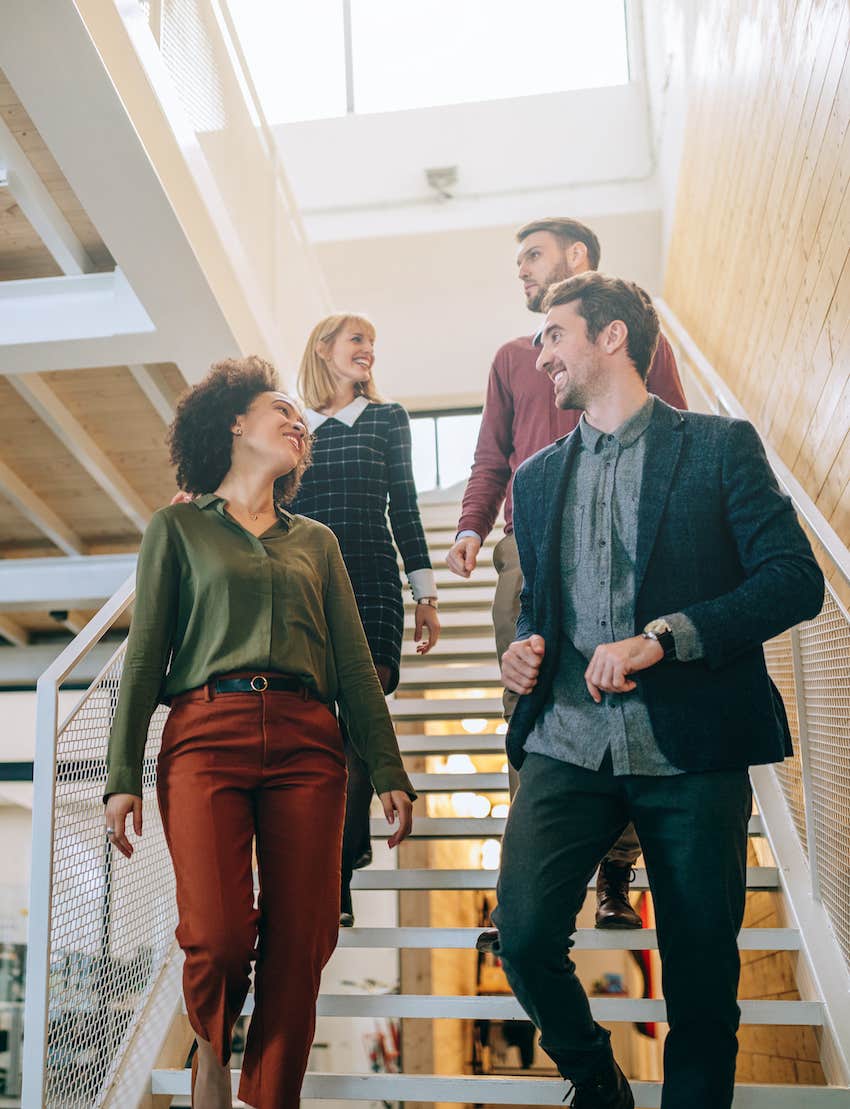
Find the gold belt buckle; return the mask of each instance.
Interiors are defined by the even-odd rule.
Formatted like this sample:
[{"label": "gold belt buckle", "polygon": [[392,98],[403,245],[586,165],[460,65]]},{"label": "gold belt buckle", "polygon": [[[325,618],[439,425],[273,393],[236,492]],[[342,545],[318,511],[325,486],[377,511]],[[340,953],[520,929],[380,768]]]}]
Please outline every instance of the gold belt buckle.
[{"label": "gold belt buckle", "polygon": [[250,681],[251,689],[256,692],[262,692],[268,689],[268,679],[262,675],[255,675]]}]

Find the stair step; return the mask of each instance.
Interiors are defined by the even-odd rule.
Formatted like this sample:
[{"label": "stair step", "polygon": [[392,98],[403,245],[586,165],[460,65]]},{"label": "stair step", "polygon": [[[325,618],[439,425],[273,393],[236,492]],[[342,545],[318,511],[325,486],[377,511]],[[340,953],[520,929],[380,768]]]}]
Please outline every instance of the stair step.
[{"label": "stair step", "polygon": [[[446,607],[455,609],[459,607],[482,608],[489,610],[492,605],[494,593],[494,586],[484,586],[476,584],[476,579],[464,584],[464,589],[445,589],[440,595],[439,600],[441,613]],[[405,607],[409,609],[415,607],[412,597],[409,593],[405,593]]]},{"label": "stair step", "polygon": [[[456,533],[456,524],[445,526],[425,526],[426,538],[429,550],[449,549],[454,544]],[[491,534],[482,549],[493,549],[503,536],[502,525],[498,525]]]},{"label": "stair step", "polygon": [[439,590],[461,588],[469,588],[477,586],[495,586],[498,580],[497,572],[491,563],[478,565],[470,578],[464,578],[456,574],[442,563],[432,558],[436,584]]},{"label": "stair step", "polygon": [[[495,889],[498,876],[497,870],[463,869],[384,869],[371,868],[355,871],[352,880],[352,890],[488,890]],[[773,867],[747,867],[746,883],[748,890],[775,890],[780,888],[778,868]],[[649,888],[647,873],[644,868],[635,868],[635,878],[631,885],[632,890],[645,890]],[[588,889],[595,888],[595,878],[588,883]],[[388,827],[384,822],[383,829]]]},{"label": "stair step", "polygon": [[467,688],[475,686],[496,686],[501,690],[500,669],[494,658],[492,662],[480,664],[437,665],[412,662],[403,665],[400,672],[399,688],[407,690],[421,688],[435,689],[444,688]]},{"label": "stair step", "polygon": [[[506,818],[497,818],[491,817],[473,818],[415,817],[411,839],[482,839],[500,837],[503,833]],[[384,817],[372,817],[370,821],[372,835],[379,838],[388,833],[390,827]],[[755,815],[750,818],[748,834],[752,836],[762,834],[762,824],[760,816]]]},{"label": "stair step", "polygon": [[[340,929],[338,948],[421,949],[473,949],[482,928],[438,928],[432,927],[360,928]],[[658,950],[656,929],[621,930],[605,929],[578,929],[574,935],[576,950]],[[801,944],[799,932],[795,929],[750,928],[741,930],[738,946],[741,951],[799,951]]]},{"label": "stair step", "polygon": [[493,753],[505,755],[505,736],[501,734],[489,734],[477,735],[462,733],[454,733],[445,735],[404,735],[398,736],[399,749],[403,755],[434,755],[454,753],[482,754]]},{"label": "stair step", "polygon": [[485,631],[493,635],[493,625],[490,607],[485,607],[469,609],[461,609],[445,608],[441,605],[440,614],[442,642],[457,634],[474,634]]},{"label": "stair step", "polygon": [[492,630],[490,635],[485,636],[455,637],[442,637],[435,651],[425,656],[417,656],[416,651],[416,643],[410,638],[405,639],[402,649],[402,659],[415,659],[419,666],[442,666],[449,662],[461,661],[480,662],[496,661],[496,648]]},{"label": "stair step", "polygon": [[474,718],[503,718],[503,704],[501,696],[497,697],[448,699],[444,698],[423,699],[413,698],[397,698],[389,700],[388,705],[393,719],[402,721],[413,720],[450,720]]},{"label": "stair step", "polygon": [[504,773],[448,774],[426,773],[411,773],[409,777],[417,793],[452,793],[464,791],[481,791],[485,792],[508,791],[508,775]]},{"label": "stair step", "polygon": [[[374,994],[351,993],[347,994],[320,994],[317,1003],[317,1015],[323,1017],[356,1018],[393,1017],[405,1019],[528,1020],[519,1003],[512,995],[462,996],[407,995],[394,993]],[[820,1027],[823,1023],[823,1004],[818,1001],[777,1001],[741,1000],[741,1024]],[[662,999],[590,997],[591,1012],[596,1020],[607,1022],[665,1022],[666,1006]],[[249,1015],[253,1012],[254,994],[248,994],[241,1015]]]},{"label": "stair step", "polygon": [[[308,1072],[301,1092],[304,1100],[411,1102],[488,1105],[562,1106],[567,1084],[558,1078],[381,1074],[343,1074]],[[850,1090],[844,1087],[793,1086],[741,1084],[736,1086],[733,1109],[848,1109]],[[186,1068],[179,1070],[158,1069],[152,1072],[151,1093],[175,1097],[188,1096],[190,1091],[190,1072]],[[658,1109],[661,1101],[661,1083],[633,1081],[630,1084],[639,1109]],[[237,1092],[240,1075],[238,1071],[231,1071],[232,1091]]]}]

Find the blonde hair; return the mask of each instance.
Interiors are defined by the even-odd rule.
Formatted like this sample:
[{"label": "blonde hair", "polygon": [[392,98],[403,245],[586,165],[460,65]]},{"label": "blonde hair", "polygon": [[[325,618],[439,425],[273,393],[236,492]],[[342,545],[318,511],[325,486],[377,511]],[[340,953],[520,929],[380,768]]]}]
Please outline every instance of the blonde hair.
[{"label": "blonde hair", "polygon": [[[358,314],[344,313],[327,316],[313,328],[307,341],[298,372],[297,385],[299,396],[307,407],[318,411],[330,404],[336,392],[336,382],[331,369],[320,355],[318,349],[320,343],[332,346],[343,327],[352,322],[361,326],[375,340],[375,327],[367,318]],[[357,384],[356,389],[359,395],[365,396],[369,401],[380,402],[381,398],[371,377],[365,382]]]}]

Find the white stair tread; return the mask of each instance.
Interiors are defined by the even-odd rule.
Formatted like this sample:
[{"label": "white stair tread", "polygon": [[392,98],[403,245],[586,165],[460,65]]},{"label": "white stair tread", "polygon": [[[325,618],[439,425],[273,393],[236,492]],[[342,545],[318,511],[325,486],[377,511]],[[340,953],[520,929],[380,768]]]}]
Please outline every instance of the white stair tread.
[{"label": "white stair tread", "polygon": [[[481,933],[481,928],[439,928],[431,927],[361,928],[340,929],[338,947],[344,948],[415,949],[473,949],[477,938]],[[658,946],[656,929],[619,930],[609,929],[578,929],[575,934],[575,950],[656,950]],[[800,949],[800,935],[796,929],[749,928],[741,930],[738,946],[741,951],[796,951]]]},{"label": "white stair tread", "polygon": [[482,686],[496,686],[501,689],[500,669],[495,660],[489,663],[445,665],[425,665],[415,662],[407,663],[401,667],[399,689],[427,688],[431,689]]},{"label": "white stair tread", "polygon": [[[528,1020],[519,1003],[512,995],[470,996],[451,995],[443,996],[388,993],[380,994],[320,994],[317,1003],[317,1015],[323,1017],[349,1018],[396,1017],[406,1019],[457,1019]],[[823,1024],[823,1007],[820,1001],[777,1001],[743,1000],[739,1002],[742,1023],[748,1025],[819,1026]],[[607,997],[590,997],[591,1012],[596,1020],[607,1022],[662,1022],[666,1020],[666,1006],[662,999]],[[253,1013],[254,995],[249,994],[242,1009],[242,1016]]]},{"label": "white stair tread", "polygon": [[446,643],[450,635],[458,628],[478,631],[485,629],[492,632],[493,626],[490,608],[485,607],[470,609],[458,609],[450,608],[446,609],[441,606],[440,611],[441,630],[443,634],[442,643]]},{"label": "white stair tread", "polygon": [[442,720],[472,718],[502,718],[504,709],[501,696],[497,697],[449,699],[445,698],[423,699],[415,698],[401,698],[388,700],[388,707],[393,718],[397,720]]},{"label": "white stair tread", "polygon": [[[567,1084],[559,1078],[382,1074],[342,1074],[310,1072],[305,1076],[301,1099],[312,1100],[431,1102],[484,1105],[488,1104],[562,1106]],[[850,1090],[844,1087],[736,1084],[733,1109],[846,1109],[850,1101]],[[152,1072],[151,1093],[178,1097],[190,1093],[190,1071],[186,1069],[159,1069]],[[630,1084],[640,1109],[659,1109],[661,1097],[661,1083],[632,1080]],[[237,1091],[240,1075],[235,1069],[231,1074],[233,1093]]]},{"label": "white stair tread", "polygon": [[[426,539],[430,550],[449,549],[454,543],[456,535],[456,523],[446,526],[425,526]],[[503,536],[502,525],[497,525],[488,537],[482,549],[493,549]]]},{"label": "white stair tread", "polygon": [[482,791],[486,792],[501,791],[508,791],[509,786],[507,773],[487,773],[462,774],[413,773],[409,775],[412,784],[417,793],[439,792]]},{"label": "white stair tread", "polygon": [[[484,890],[495,889],[498,875],[497,870],[455,869],[385,869],[369,868],[356,871],[352,878],[352,890]],[[747,867],[746,887],[751,890],[770,890],[779,888],[779,878],[778,869],[774,867]],[[632,890],[645,890],[649,888],[647,873],[644,868],[635,868],[635,880],[631,884]],[[595,878],[588,883],[588,888],[595,888]]]},{"label": "white stair tread", "polygon": [[[494,585],[485,586],[477,584],[474,579],[470,583],[465,583],[463,589],[446,589],[440,593],[439,600],[441,613],[447,606],[456,609],[464,606],[482,608],[488,608],[492,605],[494,593]],[[405,607],[414,608],[413,598],[409,593],[405,593]]]},{"label": "white stair tread", "polygon": [[[481,839],[502,836],[506,818],[485,817],[481,818],[459,818],[415,817],[411,838],[428,839],[460,838],[473,839]],[[384,817],[373,817],[370,822],[372,835],[379,837],[389,832],[390,828]],[[748,831],[750,835],[762,835],[761,816],[755,815],[750,818]]]},{"label": "white stair tread", "polygon": [[479,564],[468,579],[457,575],[444,564],[432,557],[432,564],[434,568],[435,579],[438,589],[468,588],[478,586],[495,586],[498,579],[497,571],[491,564]]},{"label": "white stair tread", "polygon": [[399,749],[403,755],[435,755],[447,753],[494,753],[505,754],[505,736],[501,734],[480,734],[455,733],[444,735],[406,735],[398,736]]},{"label": "white stair tread", "polygon": [[496,657],[495,641],[492,634],[488,636],[452,637],[442,637],[434,651],[425,656],[417,656],[416,651],[416,643],[409,637],[405,638],[402,649],[402,659],[415,659],[419,666],[442,666],[449,662],[457,660],[491,661],[495,663]]}]

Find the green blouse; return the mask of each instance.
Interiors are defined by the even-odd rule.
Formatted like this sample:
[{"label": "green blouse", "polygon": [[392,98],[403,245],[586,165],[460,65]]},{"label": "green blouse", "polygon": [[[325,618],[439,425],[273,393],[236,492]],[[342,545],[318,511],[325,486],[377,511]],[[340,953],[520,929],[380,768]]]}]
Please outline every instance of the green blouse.
[{"label": "green blouse", "polygon": [[204,684],[215,675],[242,670],[279,671],[298,678],[326,703],[338,702],[354,746],[367,765],[377,793],[398,789],[416,797],[402,764],[390,715],[370,654],[348,575],[334,534],[319,522],[286,513],[258,539],[226,513],[224,499],[209,493],[188,504],[170,506],[155,512],[143,537],[137,567],[137,598],[125,656],[117,708],[109,740],[107,793],[142,794],[142,763],[150,720],[159,702]]}]

